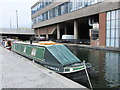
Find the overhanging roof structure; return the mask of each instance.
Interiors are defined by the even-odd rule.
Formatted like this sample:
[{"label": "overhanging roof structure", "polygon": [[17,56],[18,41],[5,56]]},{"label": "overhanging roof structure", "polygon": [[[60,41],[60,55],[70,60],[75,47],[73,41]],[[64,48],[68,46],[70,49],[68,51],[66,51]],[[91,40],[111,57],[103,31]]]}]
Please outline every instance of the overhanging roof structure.
[{"label": "overhanging roof structure", "polygon": [[0,28],[0,34],[10,34],[23,35],[34,35],[34,30],[32,29],[14,29],[4,28]]}]

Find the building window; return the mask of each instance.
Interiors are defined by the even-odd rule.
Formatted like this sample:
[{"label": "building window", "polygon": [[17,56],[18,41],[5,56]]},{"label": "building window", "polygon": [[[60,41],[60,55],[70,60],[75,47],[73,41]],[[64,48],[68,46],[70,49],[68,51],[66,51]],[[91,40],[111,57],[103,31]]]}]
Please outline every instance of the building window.
[{"label": "building window", "polygon": [[[31,24],[35,24],[40,22],[43,21],[56,17],[70,12],[74,11],[87,6],[92,5],[96,3],[104,1],[105,0],[70,0],[67,2],[63,3],[63,4],[51,9],[51,10],[48,11],[41,14],[43,16],[38,17],[40,16],[34,17],[38,19],[36,20],[31,21],[34,22]],[[43,8],[44,8],[53,2],[55,1],[53,0],[41,0],[41,2],[39,2],[36,6],[31,9],[31,13],[33,14],[42,9]],[[108,12],[107,20],[113,19],[114,20],[116,19],[114,18],[118,18],[118,15],[114,13],[119,13],[117,10],[116,12],[114,11],[112,12]],[[111,24],[114,26],[110,26],[113,28],[115,27],[114,24]],[[111,21],[114,23],[116,21]],[[109,24],[107,25],[111,25],[110,24],[108,21]],[[108,27],[109,29],[109,26]]]},{"label": "building window", "polygon": [[50,20],[52,17],[52,10],[49,11],[50,16]]},{"label": "building window", "polygon": [[61,6],[62,5],[58,6],[58,16],[62,15],[61,14]]},{"label": "building window", "polygon": [[44,20],[48,20],[48,12],[45,12],[44,15]]},{"label": "building window", "polygon": [[55,17],[58,16],[58,7],[56,7],[55,10]]},{"label": "building window", "polygon": [[63,5],[65,5],[64,9],[65,7],[65,13],[68,13],[68,2]]},{"label": "building window", "polygon": [[68,5],[68,12],[71,12],[72,10],[72,2],[69,2]]},{"label": "building window", "polygon": [[43,12],[41,20],[44,21],[44,14]]},{"label": "building window", "polygon": [[48,13],[48,19],[50,19],[50,11],[48,11],[47,15]]},{"label": "building window", "polygon": [[53,8],[52,11],[52,18],[56,17],[55,16],[55,8]]},{"label": "building window", "polygon": [[42,15],[39,15],[38,18],[38,23],[42,22]]},{"label": "building window", "polygon": [[107,13],[107,20],[110,20],[111,16],[110,18],[111,15],[110,14],[112,13],[108,12]]},{"label": "building window", "polygon": [[32,25],[35,24],[36,24],[36,18],[33,18],[32,21]]},{"label": "building window", "polygon": [[109,47],[120,47],[120,10],[115,10],[107,12],[107,16],[106,21],[107,22],[106,25],[106,46]]},{"label": "building window", "polygon": [[62,5],[61,6],[61,15],[65,13],[65,8],[64,4]]},{"label": "building window", "polygon": [[42,9],[43,8],[44,8],[53,2],[53,0],[41,0],[38,4],[31,9],[31,13],[33,14]]}]

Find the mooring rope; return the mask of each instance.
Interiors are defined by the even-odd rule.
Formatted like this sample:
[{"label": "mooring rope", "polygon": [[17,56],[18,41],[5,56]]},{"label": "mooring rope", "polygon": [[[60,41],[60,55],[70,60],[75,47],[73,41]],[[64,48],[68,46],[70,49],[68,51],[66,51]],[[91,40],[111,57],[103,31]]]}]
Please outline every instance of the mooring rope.
[{"label": "mooring rope", "polygon": [[83,62],[85,69],[85,70],[88,80],[91,90],[93,90],[92,84],[90,80],[90,78],[88,74],[87,68],[85,64],[85,59]]}]

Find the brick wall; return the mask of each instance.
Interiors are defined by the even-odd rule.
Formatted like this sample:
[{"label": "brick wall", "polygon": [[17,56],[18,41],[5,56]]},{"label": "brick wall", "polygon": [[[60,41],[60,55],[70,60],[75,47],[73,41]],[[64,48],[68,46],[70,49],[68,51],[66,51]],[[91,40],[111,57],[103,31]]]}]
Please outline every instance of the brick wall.
[{"label": "brick wall", "polygon": [[100,13],[99,16],[99,46],[106,46],[106,12],[104,13]]},{"label": "brick wall", "polygon": [[99,40],[91,40],[91,46],[99,46]]}]

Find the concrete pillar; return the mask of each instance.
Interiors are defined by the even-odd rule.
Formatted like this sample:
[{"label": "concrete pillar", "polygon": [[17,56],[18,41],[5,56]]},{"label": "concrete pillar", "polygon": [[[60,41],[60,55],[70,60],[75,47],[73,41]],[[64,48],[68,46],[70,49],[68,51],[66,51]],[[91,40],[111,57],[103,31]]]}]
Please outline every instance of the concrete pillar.
[{"label": "concrete pillar", "polygon": [[46,38],[48,41],[49,37],[48,34],[46,34]]},{"label": "concrete pillar", "polygon": [[57,24],[57,38],[59,41],[60,37],[60,26],[61,25]]},{"label": "concrete pillar", "polygon": [[78,27],[77,22],[78,21],[74,20],[74,39],[78,39]]},{"label": "concrete pillar", "polygon": [[64,29],[65,31],[65,35],[67,35],[67,25],[66,24]]},{"label": "concrete pillar", "polygon": [[47,26],[46,35],[46,40],[50,39],[49,38],[48,33],[48,28]]},{"label": "concrete pillar", "polygon": [[40,36],[40,29],[36,29],[38,30],[38,36]]},{"label": "concrete pillar", "polygon": [[34,30],[35,36],[36,38],[37,35],[37,30],[36,29]]}]

